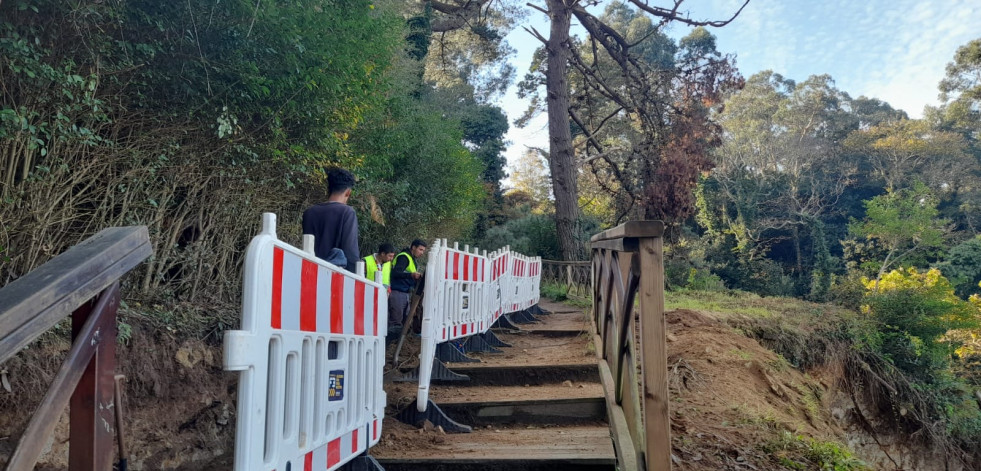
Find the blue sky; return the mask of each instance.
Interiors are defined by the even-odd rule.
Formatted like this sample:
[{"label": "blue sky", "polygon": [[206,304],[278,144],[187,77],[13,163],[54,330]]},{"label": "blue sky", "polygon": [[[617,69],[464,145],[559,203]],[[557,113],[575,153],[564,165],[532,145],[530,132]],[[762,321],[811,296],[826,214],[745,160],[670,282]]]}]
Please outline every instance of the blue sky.
[{"label": "blue sky", "polygon": [[[740,16],[726,27],[710,29],[718,37],[718,50],[736,55],[738,68],[746,78],[761,70],[771,69],[800,82],[813,74],[830,74],[838,88],[855,97],[862,95],[882,99],[916,117],[921,117],[924,105],[938,105],[937,86],[957,47],[981,36],[981,0],[752,0]],[[507,137],[512,143],[507,152],[509,161],[521,155],[528,145],[547,147],[547,133],[544,117],[539,117],[522,130],[513,126]],[[717,19],[730,17],[742,0],[687,0],[683,5],[693,19]],[[527,70],[531,55],[539,43],[520,27],[507,37],[518,52],[513,61],[521,78]],[[528,105],[515,97],[513,87],[500,103],[512,122]],[[534,11],[524,21],[547,35],[548,27],[543,15]],[[669,33],[678,38],[688,32],[688,28],[674,25]],[[670,5],[668,0],[652,4]]]}]

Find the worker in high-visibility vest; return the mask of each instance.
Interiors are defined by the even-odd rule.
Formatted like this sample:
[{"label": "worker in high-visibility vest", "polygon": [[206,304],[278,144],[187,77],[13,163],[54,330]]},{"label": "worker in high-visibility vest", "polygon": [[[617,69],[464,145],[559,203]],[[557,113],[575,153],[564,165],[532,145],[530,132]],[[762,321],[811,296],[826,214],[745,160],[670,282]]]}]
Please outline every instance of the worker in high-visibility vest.
[{"label": "worker in high-visibility vest", "polygon": [[388,243],[384,243],[379,245],[377,252],[364,258],[366,270],[365,275],[370,280],[375,281],[376,272],[381,270],[382,274],[382,282],[386,287],[390,287],[391,262],[395,256],[395,249],[393,245]]},{"label": "worker in high-visibility vest", "polygon": [[410,246],[395,256],[390,274],[391,284],[391,293],[389,299],[389,314],[388,323],[390,327],[390,331],[394,328],[401,328],[409,313],[411,292],[421,275],[416,269],[416,259],[424,254],[427,247],[426,243],[419,239],[415,239]]}]

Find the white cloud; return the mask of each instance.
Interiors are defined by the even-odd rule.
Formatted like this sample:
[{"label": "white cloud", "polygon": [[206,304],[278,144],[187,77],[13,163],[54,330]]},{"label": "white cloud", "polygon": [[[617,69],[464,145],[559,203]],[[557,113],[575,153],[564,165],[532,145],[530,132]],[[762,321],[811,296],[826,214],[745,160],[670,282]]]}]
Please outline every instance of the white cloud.
[{"label": "white cloud", "polygon": [[[752,0],[738,18],[728,26],[711,30],[717,35],[719,51],[737,54],[737,65],[746,77],[761,70],[770,69],[794,80],[803,81],[810,75],[830,73],[839,88],[854,96],[862,95],[880,98],[918,118],[925,104],[937,105],[937,85],[944,74],[944,67],[952,58],[956,48],[981,35],[977,27],[981,22],[981,3],[973,0],[828,0]],[[509,158],[519,156],[529,145],[545,147],[548,143],[544,117],[522,130],[512,128],[507,137],[513,142],[507,153]],[[695,19],[728,19],[744,0],[687,0],[684,6]],[[521,77],[525,74],[533,50],[539,43],[520,28],[508,38],[519,51],[515,64]],[[528,105],[517,100],[512,91],[502,104],[512,121]],[[530,16],[541,32],[547,31],[547,25],[539,13]],[[671,29],[672,36],[679,37],[687,33],[687,28],[676,26]]]}]

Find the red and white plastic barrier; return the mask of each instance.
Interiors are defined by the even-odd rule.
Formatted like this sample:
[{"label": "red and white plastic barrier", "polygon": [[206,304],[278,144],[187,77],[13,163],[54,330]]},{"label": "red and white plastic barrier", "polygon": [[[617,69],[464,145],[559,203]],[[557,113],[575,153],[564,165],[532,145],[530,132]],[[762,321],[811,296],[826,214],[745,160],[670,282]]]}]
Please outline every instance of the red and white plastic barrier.
[{"label": "red and white plastic barrier", "polygon": [[429,389],[437,344],[486,332],[495,321],[504,314],[529,308],[539,301],[541,258],[531,258],[512,252],[506,247],[487,256],[469,252],[467,248],[461,251],[456,244],[450,249],[445,239],[435,241],[430,249],[423,303],[422,334],[417,402],[417,409],[424,413],[428,405]]},{"label": "red and white plastic barrier", "polygon": [[456,245],[452,248],[447,247],[447,240],[436,240],[430,249],[425,285],[425,295],[423,299],[422,342],[420,355],[418,408],[421,412],[426,410],[436,344],[486,331],[493,322],[490,289],[491,269],[487,256],[469,252],[468,247],[461,251]]},{"label": "red and white plastic barrier", "polygon": [[382,384],[385,350],[387,295],[380,280],[371,281],[314,257],[312,235],[303,241],[306,252],[276,239],[275,214],[265,213],[262,231],[249,245],[245,265],[242,322],[242,330],[226,331],[224,335],[224,367],[230,371],[240,371],[234,467],[236,471],[334,470],[368,449],[380,440],[386,399]]},{"label": "red and white plastic barrier", "polygon": [[499,282],[502,292],[501,304],[502,314],[507,314],[527,309],[538,303],[540,299],[541,257],[528,257],[518,253],[510,252],[506,247],[504,255],[503,273]]}]

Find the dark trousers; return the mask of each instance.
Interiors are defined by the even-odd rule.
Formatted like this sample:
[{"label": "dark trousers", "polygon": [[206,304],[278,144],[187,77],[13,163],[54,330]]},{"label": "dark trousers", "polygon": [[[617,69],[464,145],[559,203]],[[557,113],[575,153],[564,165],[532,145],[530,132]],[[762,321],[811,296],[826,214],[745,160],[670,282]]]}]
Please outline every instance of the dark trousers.
[{"label": "dark trousers", "polygon": [[409,313],[410,303],[410,294],[393,289],[389,295],[388,308],[388,325],[391,326],[396,325],[400,326],[404,324]]}]

